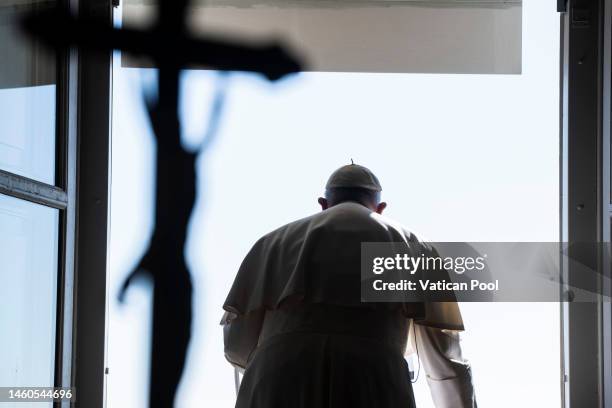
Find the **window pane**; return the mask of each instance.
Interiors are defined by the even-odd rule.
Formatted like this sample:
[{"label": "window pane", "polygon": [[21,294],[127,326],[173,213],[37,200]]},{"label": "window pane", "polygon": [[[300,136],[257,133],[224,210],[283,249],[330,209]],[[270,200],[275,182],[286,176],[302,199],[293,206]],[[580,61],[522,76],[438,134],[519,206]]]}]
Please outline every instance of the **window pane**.
[{"label": "window pane", "polygon": [[[55,360],[56,305],[56,282],[58,259],[58,210],[3,195],[0,195],[0,334],[0,382],[0,386],[52,386]],[[21,408],[28,406],[23,403],[18,403]],[[31,404],[40,408],[41,403]]]},{"label": "window pane", "polygon": [[56,101],[56,67],[55,56],[42,47],[40,43],[24,36],[19,32],[17,20],[28,11],[40,9],[40,2],[10,1],[0,6],[0,73],[0,169],[8,171],[51,184],[55,182],[55,123]]}]

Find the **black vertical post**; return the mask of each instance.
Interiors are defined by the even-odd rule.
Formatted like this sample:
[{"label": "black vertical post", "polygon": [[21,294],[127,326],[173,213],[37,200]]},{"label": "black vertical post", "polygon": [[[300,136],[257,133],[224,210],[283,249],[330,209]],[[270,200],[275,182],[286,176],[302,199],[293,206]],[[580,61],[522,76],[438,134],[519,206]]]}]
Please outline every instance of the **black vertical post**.
[{"label": "black vertical post", "polygon": [[[79,48],[78,69],[78,93],[77,158],[77,187],[75,270],[75,317],[73,367],[74,385],[76,389],[76,407],[91,408],[100,408],[104,406],[105,372],[107,258],[109,187],[109,171],[111,108],[111,71],[112,51],[90,51]],[[110,0],[80,0],[79,5],[79,16],[96,18],[112,26],[112,9]]]},{"label": "black vertical post", "polygon": [[[594,270],[600,270],[597,243],[602,241],[600,212],[601,176],[601,114],[602,74],[601,70],[602,48],[602,20],[603,0],[570,0],[568,4],[568,9],[562,19],[564,37],[562,41],[564,62],[564,109],[562,113],[564,124],[564,157],[567,165],[564,215],[566,219],[564,226],[569,247],[568,251],[570,258]],[[564,305],[565,335],[564,339],[565,357],[564,368],[565,392],[565,403],[571,407],[600,407],[602,399],[601,302],[569,302]],[[600,275],[596,274],[591,278],[581,276],[569,266],[566,277],[569,286],[579,287],[589,278],[591,287],[601,286]]]}]

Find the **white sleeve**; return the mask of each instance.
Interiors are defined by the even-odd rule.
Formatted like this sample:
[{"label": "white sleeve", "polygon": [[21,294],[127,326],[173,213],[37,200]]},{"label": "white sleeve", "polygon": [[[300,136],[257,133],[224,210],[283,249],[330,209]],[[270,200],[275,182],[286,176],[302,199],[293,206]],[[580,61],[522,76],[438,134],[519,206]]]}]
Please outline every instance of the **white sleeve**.
[{"label": "white sleeve", "polygon": [[434,403],[437,408],[477,408],[470,365],[462,356],[460,343],[459,332],[440,329],[417,324],[413,324],[416,337],[416,350],[425,372]]},{"label": "white sleeve", "polygon": [[261,310],[242,316],[233,316],[229,313],[225,313],[221,322],[223,326],[224,346],[224,353],[226,358],[231,364],[242,372],[247,366],[251,356],[257,346],[265,314],[265,310]]}]

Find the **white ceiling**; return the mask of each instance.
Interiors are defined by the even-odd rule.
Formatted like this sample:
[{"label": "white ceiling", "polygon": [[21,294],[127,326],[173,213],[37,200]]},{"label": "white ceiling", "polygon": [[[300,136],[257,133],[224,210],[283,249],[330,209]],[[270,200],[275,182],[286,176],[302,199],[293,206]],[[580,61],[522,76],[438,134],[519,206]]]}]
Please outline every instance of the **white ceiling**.
[{"label": "white ceiling", "polygon": [[[298,7],[332,7],[332,8],[352,6],[362,4],[400,4],[420,6],[449,7],[505,7],[520,6],[523,0],[192,0],[191,4],[198,6],[219,6],[246,7],[259,6]],[[125,0],[126,3],[132,5],[154,5],[158,3],[158,0]],[[19,2],[27,0],[9,0],[13,2]]]},{"label": "white ceiling", "polygon": [[[476,74],[520,74],[522,63],[522,5],[520,0],[432,0],[422,1],[400,0],[371,0],[365,1],[331,0],[211,0],[206,7],[196,6],[189,11],[189,20],[193,31],[201,33],[215,32],[253,42],[280,39],[305,58],[308,71],[361,72],[465,73]],[[124,25],[145,26],[151,23],[155,14],[155,7],[150,0],[124,0],[123,11]],[[126,60],[123,64],[143,66],[141,62]]]}]

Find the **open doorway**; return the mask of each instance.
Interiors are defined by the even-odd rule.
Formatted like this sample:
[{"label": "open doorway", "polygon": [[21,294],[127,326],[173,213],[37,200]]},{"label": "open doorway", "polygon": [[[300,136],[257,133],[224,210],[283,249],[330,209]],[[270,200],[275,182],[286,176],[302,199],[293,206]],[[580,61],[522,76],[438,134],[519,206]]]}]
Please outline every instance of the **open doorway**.
[{"label": "open doorway", "polygon": [[[382,180],[389,215],[430,241],[557,241],[559,237],[559,114],[558,109],[559,21],[553,1],[530,0],[523,3],[522,73],[518,75],[347,73],[305,73],[273,86],[241,73],[229,77],[223,119],[213,146],[199,161],[199,199],[193,215],[187,253],[195,284],[194,329],[186,370],[177,400],[179,407],[213,406],[232,407],[235,399],[233,370],[224,360],[219,321],[222,303],[244,254],[259,236],[282,224],[317,211],[316,199],[329,172],[352,159],[373,169]],[[108,406],[145,406],[148,365],[148,287],[131,293],[126,306],[115,303],[118,286],[146,246],[151,226],[153,140],[141,101],[141,87],[152,70],[114,67],[113,142],[111,229]],[[478,402],[480,407],[560,407],[560,317],[558,303],[471,304],[461,305],[467,330],[464,336],[465,356],[472,361]],[[183,76],[184,94],[181,111],[187,136],[184,143],[195,147],[206,125],[211,97],[220,78],[213,72],[189,71]],[[418,407],[432,407],[424,377],[415,386]]]}]

